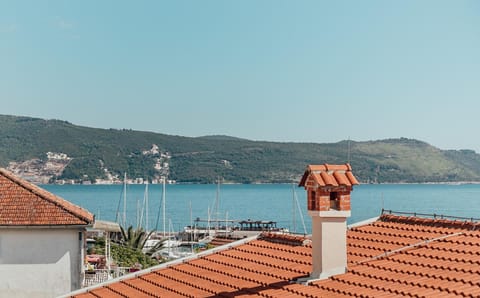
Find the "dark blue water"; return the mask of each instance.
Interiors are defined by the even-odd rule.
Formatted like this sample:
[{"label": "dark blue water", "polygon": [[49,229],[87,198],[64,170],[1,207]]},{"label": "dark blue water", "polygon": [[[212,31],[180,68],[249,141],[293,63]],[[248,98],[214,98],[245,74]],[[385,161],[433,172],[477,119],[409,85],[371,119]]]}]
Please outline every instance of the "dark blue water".
[{"label": "dark blue water", "polygon": [[[480,218],[480,185],[470,184],[455,185],[403,184],[401,185],[360,185],[355,187],[351,197],[352,207],[352,215],[348,220],[349,224],[374,217],[379,215],[382,208],[398,211],[448,215]],[[277,227],[284,227],[303,234],[303,229],[298,210],[293,215],[294,205],[292,185],[280,184],[266,184],[264,185],[220,185],[218,218],[238,219],[267,220],[277,221]],[[192,216],[207,219],[209,207],[211,213],[214,208],[217,190],[217,185],[166,185],[166,225],[171,221],[173,230],[177,231],[190,224]],[[123,214],[122,185],[43,185],[45,189],[94,213],[97,219],[115,221],[118,209]],[[128,185],[127,190],[127,223],[136,225],[138,210],[141,210],[145,187],[141,185]],[[149,228],[155,228],[162,195],[162,185],[149,185]],[[311,222],[306,210],[306,194],[304,188],[294,187],[309,234]],[[163,229],[163,220],[160,213],[158,229]]]}]

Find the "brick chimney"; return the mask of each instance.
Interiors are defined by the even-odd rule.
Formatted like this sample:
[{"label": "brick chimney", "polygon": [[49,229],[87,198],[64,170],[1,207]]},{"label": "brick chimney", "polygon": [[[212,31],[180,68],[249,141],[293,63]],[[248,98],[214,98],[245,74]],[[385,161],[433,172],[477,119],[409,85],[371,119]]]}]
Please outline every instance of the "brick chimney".
[{"label": "brick chimney", "polygon": [[339,165],[333,165],[325,164],[323,165],[309,165],[306,170],[299,184],[305,188],[307,192],[307,200],[308,212],[312,219],[312,262],[313,266],[310,279],[325,279],[331,276],[345,273],[347,269],[346,234],[347,229],[346,224],[347,218],[351,216],[350,195],[354,185],[360,184],[351,172],[351,167],[349,164]]}]

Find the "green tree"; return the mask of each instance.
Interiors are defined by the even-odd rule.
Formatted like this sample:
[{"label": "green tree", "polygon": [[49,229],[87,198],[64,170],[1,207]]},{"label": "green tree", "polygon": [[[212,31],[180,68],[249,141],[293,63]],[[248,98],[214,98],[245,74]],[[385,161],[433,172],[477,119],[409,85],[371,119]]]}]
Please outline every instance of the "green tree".
[{"label": "green tree", "polygon": [[122,239],[121,244],[124,246],[137,250],[142,250],[144,247],[146,242],[152,233],[154,231],[152,231],[148,233],[141,228],[142,227],[135,229],[131,226],[129,226],[125,232],[125,229],[121,226],[120,225],[122,235]]}]

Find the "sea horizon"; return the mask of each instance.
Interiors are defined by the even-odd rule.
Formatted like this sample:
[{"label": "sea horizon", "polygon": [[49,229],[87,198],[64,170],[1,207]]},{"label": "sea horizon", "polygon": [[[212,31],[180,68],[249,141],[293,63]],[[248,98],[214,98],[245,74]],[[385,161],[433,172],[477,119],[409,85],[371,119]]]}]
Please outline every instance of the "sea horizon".
[{"label": "sea horizon", "polygon": [[[346,222],[351,224],[379,216],[382,210],[390,210],[401,212],[474,218],[480,217],[476,211],[480,209],[480,184],[429,184],[362,184],[355,186],[351,195],[352,215]],[[311,221],[306,209],[306,194],[302,187],[291,184],[221,184],[218,194],[219,202],[218,217],[239,220],[249,219],[256,220],[269,220],[277,222],[278,227],[286,228],[293,232],[303,233],[301,218],[303,216],[307,232],[310,233]],[[208,219],[209,209],[212,213],[217,195],[218,184],[168,184],[166,188],[166,220],[176,232],[191,224],[197,218]],[[61,185],[44,185],[45,189],[94,213],[97,219],[113,221],[123,212],[123,185],[117,185]],[[136,218],[144,196],[145,185],[127,185],[127,215],[130,224],[136,225]],[[157,220],[162,197],[162,185],[150,184],[149,189],[149,227],[158,227]],[[293,198],[297,197],[298,204]]]}]

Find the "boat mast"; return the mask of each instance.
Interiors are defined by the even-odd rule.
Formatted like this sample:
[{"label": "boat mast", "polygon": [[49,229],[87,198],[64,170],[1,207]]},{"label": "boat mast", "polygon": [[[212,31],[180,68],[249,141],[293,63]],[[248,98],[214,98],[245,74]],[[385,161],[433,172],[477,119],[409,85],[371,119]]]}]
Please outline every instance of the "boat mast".
[{"label": "boat mast", "polygon": [[[139,200],[137,197],[136,206],[136,218],[137,228],[138,230],[141,226],[143,221],[143,206],[141,212],[140,210],[139,204]],[[144,202],[143,203],[144,205]]]},{"label": "boat mast", "polygon": [[348,144],[347,159],[347,163],[349,163],[350,165],[351,153],[351,144],[350,137],[348,137]]},{"label": "boat mast", "polygon": [[123,225],[125,229],[126,227],[126,193],[127,175],[125,171],[124,176],[124,192],[123,209]]},{"label": "boat mast", "polygon": [[292,217],[293,223],[292,228],[293,226],[293,232],[296,233],[296,208],[295,191],[295,184],[292,183]]},{"label": "boat mast", "polygon": [[295,188],[293,188],[293,192],[295,203],[296,201],[297,208],[299,212],[300,218],[303,226],[304,234],[305,235],[307,235],[307,231],[304,219],[301,208],[299,203],[298,198],[295,191]]},{"label": "boat mast", "polygon": [[165,239],[166,235],[166,226],[165,209],[165,183],[166,178],[164,175],[162,186],[163,184],[162,193],[162,204],[163,222],[163,236]]},{"label": "boat mast", "polygon": [[[145,228],[145,231],[148,231],[149,227],[148,225],[149,217],[148,219],[149,210],[148,203],[149,205],[148,198],[148,181],[146,181],[145,184],[144,196],[143,199],[142,206],[140,214],[140,218],[137,224],[138,228]],[[144,213],[145,215],[145,226],[144,223]]]},{"label": "boat mast", "polygon": [[149,204],[148,199],[149,201],[148,194],[148,180],[146,181],[145,196],[146,213],[145,226],[145,231],[148,232],[149,230]]},{"label": "boat mast", "polygon": [[219,201],[220,183],[220,177],[218,177],[217,186],[216,194],[215,207],[215,211],[214,213],[216,217],[216,229],[218,232],[219,226]]},{"label": "boat mast", "polygon": [[207,227],[208,235],[210,235],[211,225],[211,217],[210,206],[208,206],[207,211]]},{"label": "boat mast", "polygon": [[[148,207],[149,209],[148,203],[149,205],[148,198],[148,181],[146,181],[145,185],[144,196],[142,204],[142,206],[140,214],[140,219],[138,223],[138,228],[143,227],[141,228],[145,228],[145,231],[148,231],[149,229],[148,223],[149,219],[148,217],[149,211]],[[144,213],[145,215],[145,226],[144,223]]]},{"label": "boat mast", "polygon": [[227,236],[228,224],[228,211],[226,211],[225,220],[225,237]]},{"label": "boat mast", "polygon": [[[190,200],[189,204],[190,218],[190,228],[192,231],[193,227],[192,211],[192,203]],[[190,235],[189,239],[190,241],[194,241],[194,237],[193,238],[192,240],[192,235]],[[195,230],[193,230],[193,236],[194,236]]]}]

